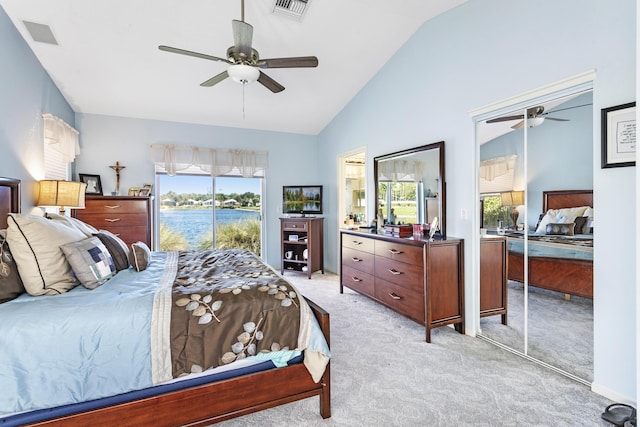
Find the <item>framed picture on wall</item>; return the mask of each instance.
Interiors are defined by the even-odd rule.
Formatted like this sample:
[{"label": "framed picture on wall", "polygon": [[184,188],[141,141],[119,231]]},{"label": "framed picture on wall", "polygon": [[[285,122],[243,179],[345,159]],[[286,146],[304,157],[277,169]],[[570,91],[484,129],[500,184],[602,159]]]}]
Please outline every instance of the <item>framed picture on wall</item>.
[{"label": "framed picture on wall", "polygon": [[606,108],[601,110],[602,163],[602,168],[606,168],[632,166],[636,166],[636,121],[635,117],[636,107],[636,102]]},{"label": "framed picture on wall", "polygon": [[101,180],[100,175],[84,174],[80,173],[79,176],[80,181],[87,184],[85,192],[86,195],[103,195],[102,191]]}]

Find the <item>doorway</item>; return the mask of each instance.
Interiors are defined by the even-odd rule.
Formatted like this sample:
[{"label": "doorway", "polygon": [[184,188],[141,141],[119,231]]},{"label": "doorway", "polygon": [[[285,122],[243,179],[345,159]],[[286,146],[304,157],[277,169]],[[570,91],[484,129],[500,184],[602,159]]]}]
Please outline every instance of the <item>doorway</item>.
[{"label": "doorway", "polygon": [[[593,189],[593,119],[591,85],[589,81],[523,101],[511,107],[507,106],[476,117],[476,139],[478,150],[478,221],[483,233],[505,239],[508,264],[505,271],[507,317],[492,315],[480,318],[478,331],[480,336],[586,384],[593,382],[593,235],[589,229],[575,223],[589,221],[584,215],[592,215],[594,207],[571,206],[582,211],[572,216],[554,220],[554,224],[566,221],[573,231],[556,236],[539,224],[547,217],[543,207],[548,194],[573,191],[588,192]],[[581,273],[591,268],[590,295],[581,292],[574,294],[552,285],[562,273],[559,266],[565,261],[578,265]],[[549,261],[553,268],[545,271],[550,277],[540,281],[541,261]],[[476,253],[482,259],[483,238]],[[480,286],[479,301],[483,298],[482,284],[477,280]],[[476,263],[486,267],[486,260]],[[572,260],[565,250],[572,251]]]},{"label": "doorway", "polygon": [[366,150],[363,148],[339,156],[339,177],[338,182],[342,183],[339,187],[339,195],[338,218],[340,227],[353,226],[360,224],[366,224],[368,221],[366,209],[367,204],[366,199],[367,194],[366,187]]}]

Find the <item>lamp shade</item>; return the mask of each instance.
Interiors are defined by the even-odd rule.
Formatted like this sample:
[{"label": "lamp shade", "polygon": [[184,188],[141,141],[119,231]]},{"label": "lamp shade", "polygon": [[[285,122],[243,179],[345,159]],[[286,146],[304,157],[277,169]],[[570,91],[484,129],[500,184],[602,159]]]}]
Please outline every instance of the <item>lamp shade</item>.
[{"label": "lamp shade", "polygon": [[44,207],[54,207],[85,208],[85,192],[86,184],[81,182],[50,180],[39,181],[39,191],[36,205]]},{"label": "lamp shade", "polygon": [[509,191],[501,193],[501,202],[503,206],[516,206],[524,204],[524,191]]}]

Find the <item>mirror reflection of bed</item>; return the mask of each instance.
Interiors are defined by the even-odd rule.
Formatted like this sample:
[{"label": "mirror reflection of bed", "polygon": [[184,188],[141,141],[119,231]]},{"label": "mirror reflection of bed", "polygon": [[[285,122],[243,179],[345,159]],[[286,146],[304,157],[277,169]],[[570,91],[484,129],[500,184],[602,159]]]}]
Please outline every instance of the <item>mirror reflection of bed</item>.
[{"label": "mirror reflection of bed", "polygon": [[[506,230],[509,250],[507,291],[508,297],[507,325],[503,325],[499,315],[480,318],[481,335],[534,359],[541,361],[584,383],[593,381],[593,236],[592,232],[593,204],[592,184],[593,168],[591,91],[583,93],[551,101],[545,107],[545,111],[563,110],[554,115],[569,121],[545,121],[539,126],[517,129],[500,136],[483,141],[479,137],[480,151],[481,200],[491,194],[482,192],[482,180],[486,173],[482,167],[491,159],[502,158],[511,160],[513,168],[509,191],[526,190],[525,204],[517,207],[519,228],[528,230],[528,238],[524,240],[524,232],[513,227]],[[581,217],[576,225],[565,211],[563,218],[554,217],[551,223],[571,222],[573,236],[568,235],[570,226],[556,226],[548,235],[546,223],[538,227],[542,215],[548,210],[585,206],[572,216]],[[512,224],[509,217],[512,207],[504,207],[504,224]],[[491,123],[479,122],[477,135],[483,135],[482,128],[495,126]],[[495,233],[495,227],[486,226],[490,234]],[[527,275],[525,280],[525,259],[527,259]]]}]

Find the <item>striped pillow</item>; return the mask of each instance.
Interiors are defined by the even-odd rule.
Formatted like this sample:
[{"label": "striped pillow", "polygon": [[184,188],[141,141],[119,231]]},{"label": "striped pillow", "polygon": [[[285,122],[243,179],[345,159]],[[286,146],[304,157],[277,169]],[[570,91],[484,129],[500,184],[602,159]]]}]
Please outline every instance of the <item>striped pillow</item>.
[{"label": "striped pillow", "polygon": [[148,246],[143,242],[139,241],[132,244],[131,249],[129,256],[129,260],[134,269],[139,272],[145,270],[149,264],[151,260],[151,252]]},{"label": "striped pillow", "polygon": [[115,265],[116,271],[126,270],[129,266],[129,249],[124,241],[114,234],[105,230],[100,230],[98,233],[94,234],[103,244],[107,249],[111,256]]}]

